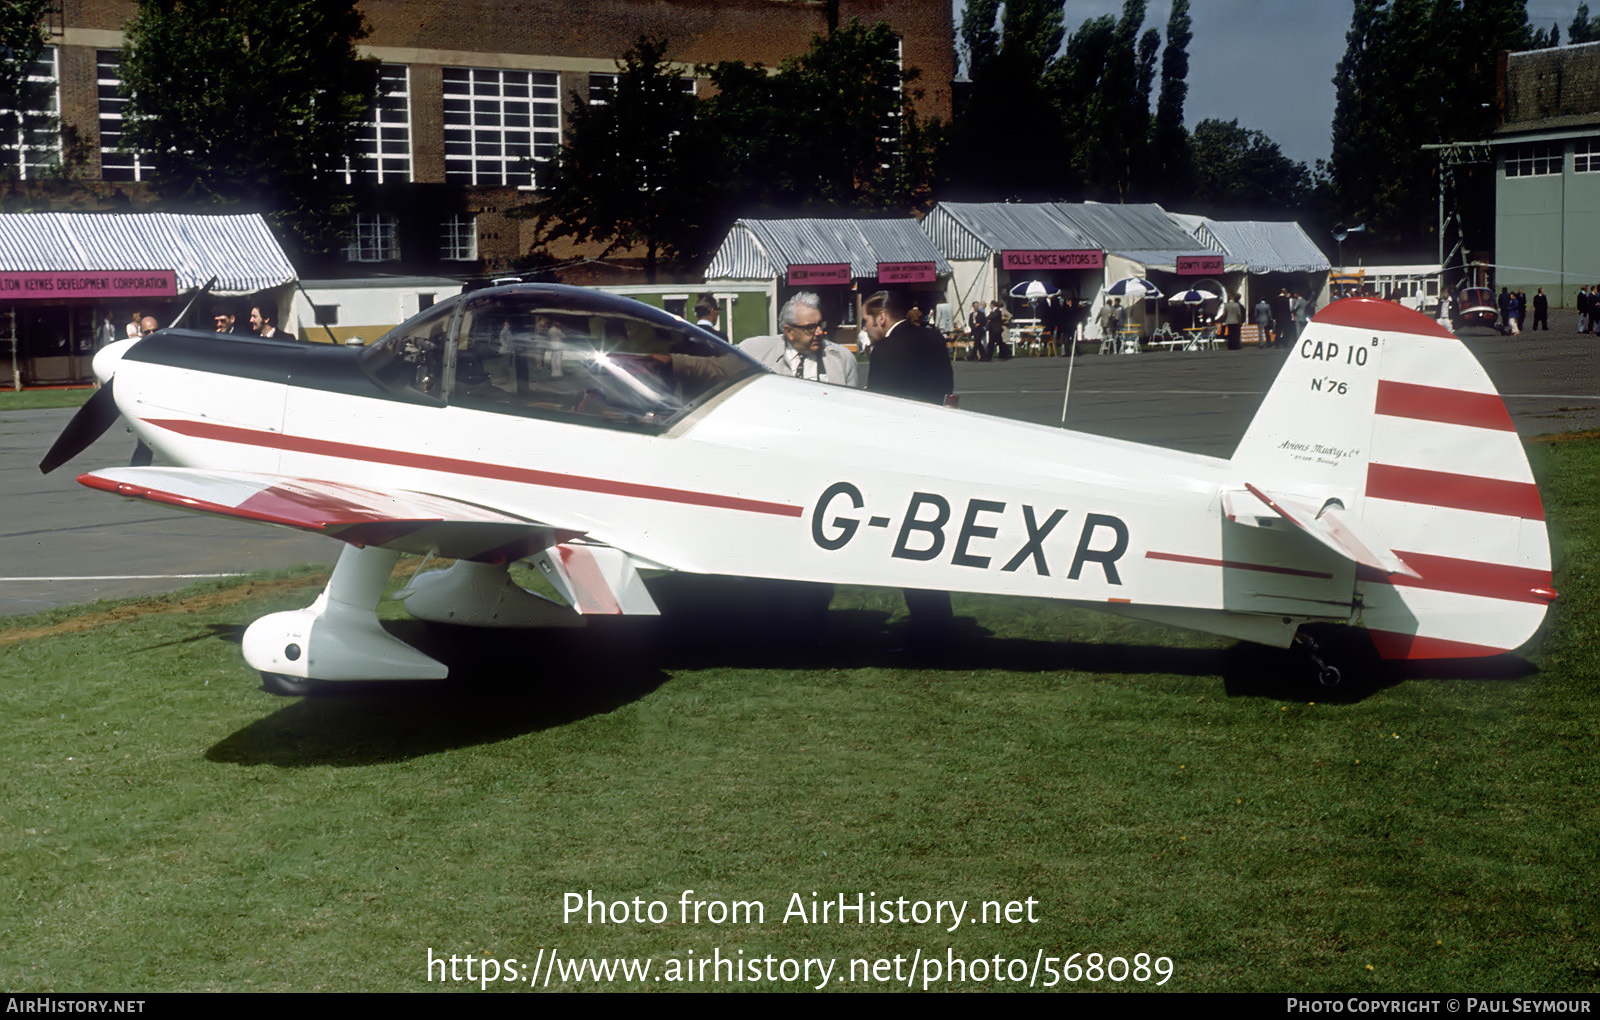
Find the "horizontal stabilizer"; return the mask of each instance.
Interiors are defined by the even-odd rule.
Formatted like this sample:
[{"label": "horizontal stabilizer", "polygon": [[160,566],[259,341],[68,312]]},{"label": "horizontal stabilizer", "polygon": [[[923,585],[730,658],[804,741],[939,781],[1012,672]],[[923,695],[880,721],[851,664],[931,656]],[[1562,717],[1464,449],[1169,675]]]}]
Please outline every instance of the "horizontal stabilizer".
[{"label": "horizontal stabilizer", "polygon": [[[1344,558],[1389,575],[1400,575],[1413,578],[1421,577],[1400,556],[1380,543],[1364,538],[1357,529],[1354,519],[1337,500],[1330,500],[1319,508],[1296,498],[1266,491],[1246,482],[1246,490],[1275,515],[1293,525]],[[1244,509],[1234,493],[1224,493],[1230,518],[1242,517]]]},{"label": "horizontal stabilizer", "polygon": [[501,563],[512,562],[578,536],[577,532],[558,529],[499,511],[432,494],[405,490],[382,491],[336,482],[257,473],[162,467],[125,467],[81,474],[78,481],[92,488],[209,515],[247,520],[328,535],[358,547],[374,546],[416,553],[435,551],[446,557]]}]

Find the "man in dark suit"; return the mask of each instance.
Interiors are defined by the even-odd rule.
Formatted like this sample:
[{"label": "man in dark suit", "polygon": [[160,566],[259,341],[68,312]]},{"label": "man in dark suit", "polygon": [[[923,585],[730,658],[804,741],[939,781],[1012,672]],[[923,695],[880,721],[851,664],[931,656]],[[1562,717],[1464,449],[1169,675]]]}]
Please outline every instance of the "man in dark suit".
[{"label": "man in dark suit", "polygon": [[[953,390],[953,370],[942,335],[932,327],[918,326],[906,320],[910,302],[896,292],[878,291],[863,304],[863,326],[873,340],[866,390],[941,405]],[[907,589],[903,590],[910,620],[909,648],[921,653],[933,652],[950,642],[954,617],[948,592]]]},{"label": "man in dark suit", "polygon": [[866,390],[932,403],[942,403],[953,390],[953,370],[943,338],[933,327],[915,325],[905,317],[910,309],[903,296],[895,292],[881,291],[869,297],[863,306],[863,326],[873,341]]},{"label": "man in dark suit", "polygon": [[985,360],[986,330],[986,318],[981,300],[972,303],[972,310],[969,316],[969,326],[972,345],[968,355],[968,360]]},{"label": "man in dark suit", "polygon": [[702,294],[698,299],[694,308],[697,318],[696,325],[726,340],[727,336],[718,326],[720,311],[716,299],[710,294]]}]

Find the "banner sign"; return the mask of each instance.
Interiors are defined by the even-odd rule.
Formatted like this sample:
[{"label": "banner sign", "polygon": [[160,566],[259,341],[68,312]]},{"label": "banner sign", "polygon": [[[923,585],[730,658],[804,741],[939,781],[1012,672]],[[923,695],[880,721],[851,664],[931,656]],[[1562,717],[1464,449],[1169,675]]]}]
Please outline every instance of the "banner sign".
[{"label": "banner sign", "polygon": [[929,261],[924,262],[881,262],[877,264],[877,279],[882,284],[921,283],[932,283],[937,281],[936,263]]},{"label": "banner sign", "polygon": [[1103,269],[1103,252],[1098,250],[1007,250],[1001,252],[1002,268],[1008,270],[1074,269]]},{"label": "banner sign", "polygon": [[176,298],[177,292],[175,271],[36,271],[32,272],[0,272],[0,300],[26,300],[80,298],[114,299],[125,298]]},{"label": "banner sign", "polygon": [[792,286],[815,285],[849,285],[852,281],[851,267],[849,263],[829,264],[790,264],[787,268],[787,285]]},{"label": "banner sign", "polygon": [[1186,256],[1180,255],[1175,258],[1175,274],[1180,275],[1206,275],[1219,274],[1224,271],[1224,260],[1221,254],[1214,255]]}]

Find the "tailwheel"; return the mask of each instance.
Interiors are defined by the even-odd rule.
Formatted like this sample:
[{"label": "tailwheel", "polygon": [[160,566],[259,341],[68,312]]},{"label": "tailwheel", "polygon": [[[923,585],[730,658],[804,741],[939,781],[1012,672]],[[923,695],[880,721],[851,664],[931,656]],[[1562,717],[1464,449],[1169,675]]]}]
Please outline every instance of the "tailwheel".
[{"label": "tailwheel", "polygon": [[1322,646],[1312,637],[1301,631],[1295,635],[1295,643],[1305,651],[1316,670],[1317,681],[1324,687],[1332,688],[1338,686],[1343,679],[1341,670],[1324,657]]},{"label": "tailwheel", "polygon": [[317,681],[307,678],[290,676],[280,673],[261,671],[262,689],[268,693],[284,697],[300,697],[312,693],[318,686]]}]

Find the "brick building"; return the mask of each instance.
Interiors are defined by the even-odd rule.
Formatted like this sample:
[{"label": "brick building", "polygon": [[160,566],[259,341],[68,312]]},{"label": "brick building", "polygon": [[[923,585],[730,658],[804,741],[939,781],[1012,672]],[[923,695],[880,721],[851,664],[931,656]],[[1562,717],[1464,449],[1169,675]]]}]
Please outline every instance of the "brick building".
[{"label": "brick building", "polygon": [[[531,247],[531,224],[503,215],[538,186],[538,160],[555,152],[572,103],[602,102],[622,51],[644,32],[666,37],[671,59],[685,65],[731,59],[773,66],[808,49],[812,36],[826,32],[830,19],[888,23],[900,40],[902,63],[922,70],[919,116],[949,118],[954,63],[952,10],[948,0],[588,0],[580,5],[562,0],[368,0],[360,5],[372,29],[360,49],[383,62],[383,95],[362,139],[362,152],[348,177],[359,207],[345,256],[354,271],[428,273],[457,277],[501,269]],[[51,47],[35,73],[53,79],[64,136],[78,138],[85,190],[106,201],[148,199],[149,168],[117,149],[122,101],[117,95],[121,26],[136,10],[131,0],[61,0],[49,23]],[[19,159],[21,176],[36,177],[48,156]]]}]

